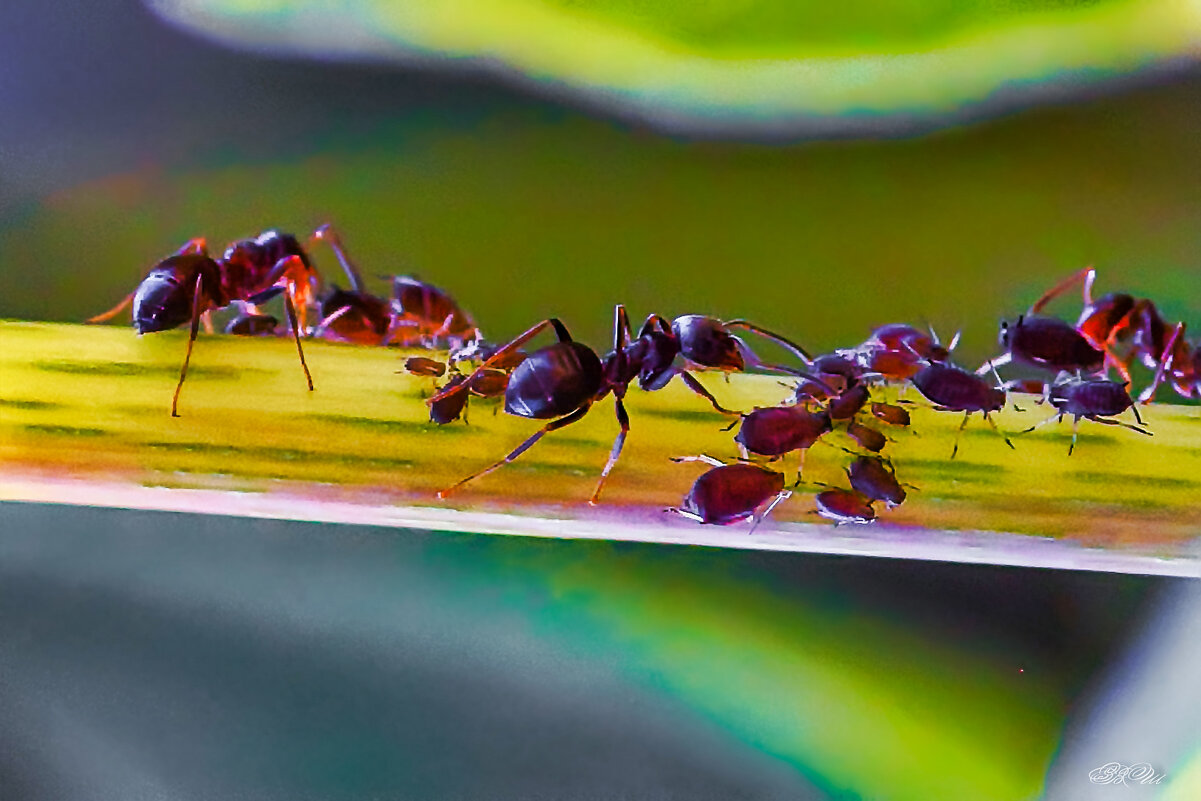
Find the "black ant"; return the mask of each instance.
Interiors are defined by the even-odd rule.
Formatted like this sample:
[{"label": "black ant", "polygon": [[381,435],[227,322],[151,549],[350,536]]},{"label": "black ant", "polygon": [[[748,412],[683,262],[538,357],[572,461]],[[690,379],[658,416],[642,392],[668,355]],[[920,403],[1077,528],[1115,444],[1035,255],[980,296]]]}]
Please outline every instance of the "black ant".
[{"label": "black ant", "polygon": [[[728,464],[709,456],[702,455],[689,457],[674,457],[673,462],[701,461],[713,467],[699,476],[679,507],[671,507],[666,510],[703,524],[730,525],[750,518],[753,522],[751,533],[763,521],[778,504],[790,496],[792,492],[784,488],[785,478],[783,474],[754,463],[742,461]],[[755,511],[766,502],[765,511],[755,519]]]},{"label": "black ant", "polygon": [[88,320],[91,324],[111,319],[132,303],[133,323],[139,334],[153,333],[178,327],[190,320],[191,326],[187,349],[171,404],[171,416],[178,417],[177,404],[201,321],[211,330],[207,314],[241,300],[251,307],[282,292],[297,351],[309,390],[314,388],[300,342],[306,311],[319,278],[307,254],[293,235],[269,229],[256,237],[232,242],[219,260],[210,257],[204,238],[190,240],[180,250],[157,263],[142,281],[137,289],[111,310]]},{"label": "black ant", "polygon": [[[1079,422],[1081,418],[1108,425],[1120,426],[1151,437],[1151,432],[1140,427],[1143,423],[1137,409],[1127,390],[1127,384],[1103,379],[1082,379],[1068,376],[1064,376],[1047,389],[1047,397],[1050,403],[1058,409],[1057,414],[1021,432],[1026,433],[1053,421],[1061,421],[1065,415],[1073,415],[1073,432],[1068,454],[1072,455],[1077,439]],[[1131,408],[1139,426],[1107,418],[1117,415]]]},{"label": "black ant", "polygon": [[[662,389],[677,373],[694,392],[707,399],[718,412],[733,415],[687,371],[690,365],[729,371],[742,370],[749,364],[804,375],[804,371],[762,364],[743,342],[729,332],[730,327],[743,327],[786,345],[807,360],[809,356],[797,345],[745,321],[724,322],[693,314],[669,322],[655,314],[648,317],[638,337],[633,340],[625,306],[615,308],[614,348],[603,361],[590,347],[572,340],[568,331],[557,318],[545,319],[493,353],[472,375],[472,379],[501,362],[548,327],[553,329],[559,342],[531,353],[511,372],[505,393],[505,412],[516,416],[552,420],[503,459],[467,477],[438,494],[443,498],[464,484],[516,459],[547,433],[583,419],[592,404],[613,392],[619,431],[590,503],[597,503],[608,476],[619,457],[629,430],[629,419],[623,402],[629,385],[636,377],[644,391]],[[432,405],[468,388],[462,384],[446,389],[426,402]],[[685,366],[676,365],[677,357],[685,359]]]}]

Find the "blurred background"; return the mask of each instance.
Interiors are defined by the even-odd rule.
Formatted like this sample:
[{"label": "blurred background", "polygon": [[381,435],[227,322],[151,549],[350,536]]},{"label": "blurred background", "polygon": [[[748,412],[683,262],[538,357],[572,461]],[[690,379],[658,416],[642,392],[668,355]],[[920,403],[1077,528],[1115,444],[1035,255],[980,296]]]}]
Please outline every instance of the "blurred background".
[{"label": "blurred background", "polygon": [[[1201,96],[1199,11],[1192,2],[1057,1],[834,5],[764,0],[358,2],[65,0],[0,5],[0,318],[77,321],[114,305],[163,256],[197,235],[216,245],[275,226],[301,234],[332,221],[368,276],[410,271],[451,290],[498,341],[553,313],[594,344],[607,342],[612,308],[750,318],[819,351],[860,341],[874,325],[898,320],[963,331],[965,362],[991,354],[998,318],[1018,313],[1058,279],[1090,263],[1101,271],[1097,288],[1154,297],[1168,318],[1196,322]],[[1201,783],[1201,698],[1184,677],[1201,612],[1194,584],[1138,577],[589,543],[546,542],[0,505],[0,798],[829,798],[850,799],[1187,798]],[[1173,780],[1155,788],[1093,785],[1087,772],[1109,761],[1150,763]],[[1079,294],[1052,307],[1073,318]]]}]

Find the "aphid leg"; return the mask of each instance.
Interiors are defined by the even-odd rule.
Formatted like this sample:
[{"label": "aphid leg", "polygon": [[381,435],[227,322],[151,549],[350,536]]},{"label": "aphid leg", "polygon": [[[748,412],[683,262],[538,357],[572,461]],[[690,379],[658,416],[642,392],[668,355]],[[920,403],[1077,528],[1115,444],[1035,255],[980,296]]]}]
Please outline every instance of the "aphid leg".
[{"label": "aphid leg", "polygon": [[1019,435],[1023,435],[1032,432],[1037,429],[1052,422],[1061,422],[1064,416],[1062,412],[1058,412],[1032,426],[1017,433]]},{"label": "aphid leg", "polygon": [[1015,449],[1015,447],[1008,437],[1002,432],[1000,430],[992,419],[989,412],[983,412],[984,419],[989,423],[993,430],[997,432],[1011,449]]},{"label": "aphid leg", "polygon": [[84,321],[89,324],[104,322],[118,315],[126,308],[130,306],[134,298],[135,293],[129,293],[121,302],[111,309]]},{"label": "aphid leg", "polygon": [[957,454],[959,446],[960,437],[969,420],[971,412],[965,412],[964,418],[956,432],[953,450],[950,458],[954,459]]},{"label": "aphid leg", "polygon": [[321,241],[326,243],[332,251],[347,277],[353,291],[361,293],[365,291],[365,284],[357,267],[348,257],[337,233],[331,224],[325,224],[314,230],[310,240]]},{"label": "aphid leg", "polygon": [[704,454],[692,456],[670,457],[670,461],[675,463],[698,462],[702,462],[715,467],[725,466],[726,463],[711,456]]},{"label": "aphid leg", "polygon": [[792,493],[790,490],[781,490],[768,505],[760,516],[756,519],[752,514],[752,525],[747,535],[753,535],[758,526],[765,520],[779,503],[791,497]]},{"label": "aphid leg", "polygon": [[703,517],[695,513],[683,510],[677,507],[667,507],[663,509],[663,513],[672,513],[701,524],[706,523]]},{"label": "aphid leg", "polygon": [[1073,415],[1073,423],[1072,438],[1069,447],[1068,455],[1070,456],[1073,454],[1074,448],[1077,442],[1078,434],[1078,425],[1081,418],[1079,415]]},{"label": "aphid leg", "polygon": [[1028,314],[1036,314],[1051,301],[1079,282],[1083,281],[1083,294],[1086,306],[1092,305],[1091,294],[1092,286],[1095,279],[1095,270],[1090,266],[1072,274],[1048,291],[1030,307]]},{"label": "aphid leg", "polygon": [[610,454],[595,491],[590,501],[590,505],[597,505],[603,488],[609,474],[620,455],[630,428],[629,418],[620,395],[615,394],[615,410],[620,429],[612,447]]},{"label": "aphid leg", "polygon": [[1110,425],[1120,426],[1148,436],[1153,436],[1153,433],[1143,428],[1117,420],[1104,418],[1096,416],[1087,416],[1087,418],[1095,422]]},{"label": "aphid leg", "polygon": [[437,493],[439,498],[443,499],[468,482],[492,472],[502,466],[513,461],[531,447],[546,434],[576,422],[583,418],[590,408],[590,404],[584,406],[557,420],[551,421],[527,439],[505,457],[486,468],[468,476],[450,487]]},{"label": "aphid leg", "polygon": [[1142,420],[1137,408],[1137,405],[1132,405],[1131,409],[1136,419],[1136,421],[1140,426],[1145,424]]},{"label": "aphid leg", "polygon": [[681,370],[679,374],[687,386],[697,394],[709,401],[717,412],[727,415],[742,417],[742,413],[730,410],[722,407],[715,397],[692,375],[689,372]]},{"label": "aphid leg", "polygon": [[433,397],[426,401],[427,405],[431,405],[451,394],[466,390],[473,380],[494,364],[504,359],[530,340],[549,327],[553,328],[560,342],[568,342],[572,341],[570,334],[558,318],[550,318],[535,325],[501,348],[496,351],[487,359],[469,376],[467,381],[452,387],[445,388]]},{"label": "aphid leg", "polygon": [[306,362],[300,340],[299,327],[297,317],[296,307],[293,301],[293,294],[290,287],[284,296],[285,307],[292,330],[301,366],[304,373],[309,391],[314,391],[314,386],[309,369]]},{"label": "aphid leg", "polygon": [[1150,403],[1154,398],[1159,385],[1162,381],[1166,372],[1170,370],[1176,354],[1175,349],[1176,344],[1185,331],[1185,323],[1179,323],[1165,346],[1164,352],[1168,356],[1161,360],[1152,383],[1139,396],[1138,401],[1144,404]]},{"label": "aphid leg", "polygon": [[185,379],[194,343],[198,334],[201,314],[202,292],[202,284],[203,274],[198,274],[194,291],[193,305],[189,339],[177,386],[173,395],[171,413],[171,417],[179,417],[177,410],[178,399]]},{"label": "aphid leg", "polygon": [[812,364],[812,357],[803,347],[780,335],[759,326],[748,321],[739,319],[723,323],[728,328],[741,328],[752,332],[778,343],[799,357],[805,365]]}]

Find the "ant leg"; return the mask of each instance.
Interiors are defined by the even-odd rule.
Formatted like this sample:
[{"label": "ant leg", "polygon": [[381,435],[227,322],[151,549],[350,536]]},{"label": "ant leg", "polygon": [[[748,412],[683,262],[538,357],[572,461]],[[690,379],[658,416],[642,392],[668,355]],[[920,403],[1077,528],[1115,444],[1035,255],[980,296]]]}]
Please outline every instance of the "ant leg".
[{"label": "ant leg", "polygon": [[203,273],[197,275],[196,283],[194,291],[193,305],[189,339],[184,361],[181,367],[180,376],[172,400],[171,417],[179,417],[177,410],[178,399],[185,379],[194,343],[198,335],[201,313],[202,285]]},{"label": "ant leg", "polygon": [[729,410],[721,406],[715,397],[692,375],[689,372],[680,370],[679,374],[688,387],[697,394],[709,401],[717,412],[727,415],[742,417],[742,413]]},{"label": "ant leg", "polygon": [[609,474],[621,454],[630,427],[629,418],[621,398],[615,395],[615,408],[620,430],[614,442],[608,459],[593,495],[589,502],[590,505],[597,505],[603,488]]},{"label": "ant leg", "polygon": [[632,330],[629,321],[628,315],[623,304],[618,304],[615,306],[614,329],[614,347],[615,351],[620,351],[627,345],[632,336]]},{"label": "ant leg", "polygon": [[348,305],[340,308],[330,314],[323,319],[315,326],[310,335],[315,338],[324,337],[330,325],[350,311],[352,308]]},{"label": "ant leg", "polygon": [[1086,305],[1091,305],[1091,291],[1096,271],[1090,266],[1071,275],[1049,290],[1030,307],[1028,314],[1036,314],[1051,301],[1069,289],[1077,283],[1084,281],[1084,297]]},{"label": "ant leg", "polygon": [[547,433],[562,428],[583,418],[590,408],[590,404],[584,406],[557,420],[552,421],[526,440],[504,458],[486,468],[468,476],[450,487],[438,492],[438,498],[443,499],[463,485],[475,479],[483,476],[514,460],[531,447]]},{"label": "ant leg", "polygon": [[117,305],[111,309],[103,313],[90,318],[85,321],[88,324],[104,322],[118,315],[126,308],[132,304],[135,294],[131,292]]},{"label": "ant leg", "polygon": [[214,327],[211,318],[211,314],[209,310],[207,310],[201,314],[201,321],[207,334],[214,334]]},{"label": "ant leg", "polygon": [[286,278],[286,285],[283,289],[292,295],[296,306],[295,310],[301,328],[305,327],[307,320],[307,308],[311,300],[312,290],[310,282],[309,270],[299,256],[294,255],[280,259],[274,266],[262,282],[269,289],[255,294],[256,302],[260,296],[265,295],[282,280]]},{"label": "ant leg", "polygon": [[445,388],[433,397],[426,401],[428,406],[443,399],[450,394],[465,390],[472,380],[480,375],[494,364],[504,359],[548,327],[553,327],[560,342],[572,342],[570,334],[558,318],[549,318],[532,327],[507,344],[496,351],[487,359],[469,376],[468,380],[454,387]]},{"label": "ant leg", "polygon": [[812,356],[803,347],[780,335],[745,320],[739,319],[723,323],[728,328],[740,328],[750,331],[768,339],[776,342],[795,354],[807,365],[812,364]]},{"label": "ant leg", "polygon": [[1185,322],[1180,322],[1167,342],[1164,352],[1168,356],[1161,361],[1155,375],[1152,384],[1139,395],[1138,401],[1144,404],[1150,403],[1154,398],[1157,390],[1164,377],[1166,371],[1170,370],[1175,358],[1175,347],[1178,340],[1182,337],[1186,327]]},{"label": "ant leg", "polygon": [[964,416],[964,418],[956,432],[953,450],[950,458],[953,459],[956,457],[958,450],[960,437],[968,422],[971,412],[967,411]]},{"label": "ant leg", "polygon": [[310,240],[325,242],[333,252],[336,258],[346,275],[353,291],[361,293],[365,292],[365,286],[361,273],[347,255],[339,237],[332,225],[326,223],[315,230]]},{"label": "ant leg", "polygon": [[293,294],[290,289],[284,296],[285,303],[285,307],[292,330],[301,366],[305,376],[309,391],[314,391],[314,385],[303,352],[301,345],[296,310],[293,300]]},{"label": "ant leg", "polygon": [[650,314],[645,320],[640,330],[639,337],[640,338],[658,329],[660,333],[672,335],[672,328],[670,322],[660,315],[656,314]]},{"label": "ant leg", "polygon": [[792,493],[790,490],[781,490],[768,505],[762,514],[756,519],[752,516],[753,523],[747,535],[753,535],[756,529],[770,514],[779,503],[791,497]]},{"label": "ant leg", "polygon": [[670,461],[675,463],[698,462],[702,462],[715,467],[725,466],[726,463],[714,457],[704,454],[692,456],[670,457]]},{"label": "ant leg", "polygon": [[1010,448],[1016,450],[1014,445],[1004,433],[1000,431],[1000,430],[992,419],[989,412],[984,412],[983,414],[984,418],[990,425],[1002,438]]}]

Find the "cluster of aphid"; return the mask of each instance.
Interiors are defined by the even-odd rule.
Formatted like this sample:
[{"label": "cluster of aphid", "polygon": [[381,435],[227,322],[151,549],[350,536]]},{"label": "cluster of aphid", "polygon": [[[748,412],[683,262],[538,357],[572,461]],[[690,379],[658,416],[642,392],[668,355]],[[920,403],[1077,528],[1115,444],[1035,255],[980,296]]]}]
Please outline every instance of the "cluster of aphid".
[{"label": "cluster of aphid", "polygon": [[[874,504],[899,505],[907,495],[884,451],[888,441],[880,426],[907,427],[911,419],[903,401],[888,403],[872,399],[873,388],[886,383],[910,383],[936,410],[963,413],[951,457],[958,452],[959,436],[972,414],[980,413],[1012,449],[989,415],[1004,408],[1008,391],[1035,393],[1057,410],[1046,422],[1073,416],[1072,454],[1080,418],[1146,433],[1129,390],[1131,365],[1139,361],[1156,374],[1139,399],[1148,403],[1164,380],[1185,398],[1201,397],[1201,348],[1185,340],[1185,325],[1165,322],[1152,301],[1118,293],[1092,299],[1095,270],[1081,270],[1048,292],[1012,324],[1002,323],[1000,340],[1006,351],[972,372],[954,364],[950,357],[959,336],[946,347],[933,335],[902,323],[878,327],[864,343],[814,358],[798,344],[750,322],[689,315],[670,320],[652,313],[635,335],[623,306],[616,307],[612,350],[604,356],[572,338],[558,318],[545,319],[504,345],[490,345],[450,294],[407,275],[393,278],[391,299],[371,295],[331,227],[323,226],[311,236],[329,246],[349,279],[351,289],[323,288],[309,255],[294,236],[274,231],[231,244],[218,260],[209,256],[203,240],[193,240],[154,267],[138,288],[117,307],[91,321],[108,320],[132,302],[134,324],[140,334],[166,330],[191,321],[191,335],[170,411],[175,415],[194,340],[211,311],[233,305],[238,312],[225,329],[231,334],[276,334],[280,323],[257,307],[283,293],[288,322],[310,390],[313,386],[300,344],[302,335],[361,344],[446,347],[446,360],[412,356],[405,364],[409,373],[446,378],[428,402],[431,420],[441,426],[462,417],[469,397],[503,397],[506,414],[549,422],[501,459],[439,493],[439,498],[519,457],[546,434],[581,420],[595,403],[613,393],[619,430],[590,502],[596,503],[621,453],[630,427],[623,399],[634,380],[645,392],[661,389],[676,376],[720,413],[733,417],[742,458],[726,464],[709,456],[685,456],[675,461],[704,461],[712,468],[699,477],[676,512],[701,523],[728,523],[764,517],[791,493],[784,474],[765,465],[795,451],[801,454],[839,428],[860,447],[845,470],[850,488],[828,487],[816,495],[817,513],[839,523],[875,520]],[[725,408],[692,374],[700,370],[739,372],[750,368],[780,373],[796,381],[793,397],[782,405],[742,413]],[[1083,287],[1084,309],[1076,324],[1038,314],[1049,302],[1079,282]],[[797,358],[798,366],[764,363],[733,331],[749,331],[783,346]],[[1049,372],[1054,380],[1002,382],[996,368],[1011,361]],[[527,353],[522,347],[546,330],[553,331],[558,342]],[[1132,408],[1138,426],[1112,418]],[[318,323],[307,326],[309,307],[319,310]],[[1122,381],[1106,377],[1113,368]]]}]

